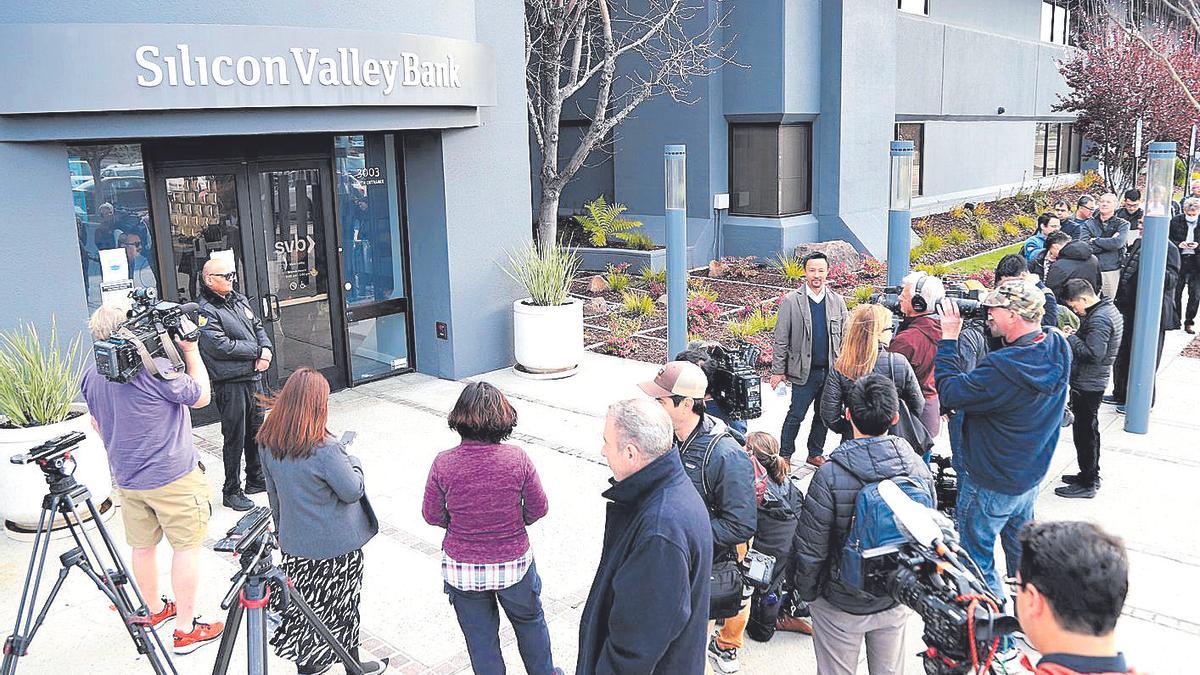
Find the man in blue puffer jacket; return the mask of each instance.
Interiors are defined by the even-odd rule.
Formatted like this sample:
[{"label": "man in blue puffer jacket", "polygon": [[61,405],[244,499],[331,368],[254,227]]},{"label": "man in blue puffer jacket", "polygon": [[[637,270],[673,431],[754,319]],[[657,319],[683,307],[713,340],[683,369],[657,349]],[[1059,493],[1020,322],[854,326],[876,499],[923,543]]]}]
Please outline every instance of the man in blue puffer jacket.
[{"label": "man in blue puffer jacket", "polygon": [[962,543],[998,597],[1006,596],[992,556],[997,535],[1001,537],[1009,577],[1017,573],[1020,551],[1017,535],[1023,524],[1032,518],[1038,487],[1047,470],[1059,437],[1071,366],[1071,348],[1060,332],[1040,325],[1044,310],[1044,294],[1029,280],[1004,281],[981,301],[988,309],[988,332],[1003,339],[1005,346],[987,354],[969,374],[961,371],[956,346],[963,321],[954,302],[942,302],[942,338],[935,361],[936,384],[942,405],[958,410],[963,416],[962,441],[954,450],[967,470],[960,482],[956,518]]}]

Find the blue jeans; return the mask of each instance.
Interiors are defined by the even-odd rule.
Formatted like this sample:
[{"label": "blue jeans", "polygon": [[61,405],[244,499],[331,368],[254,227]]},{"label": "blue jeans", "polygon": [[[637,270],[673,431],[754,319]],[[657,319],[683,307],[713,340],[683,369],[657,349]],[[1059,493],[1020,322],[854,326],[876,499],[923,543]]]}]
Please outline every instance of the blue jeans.
[{"label": "blue jeans", "polygon": [[1017,536],[1024,524],[1032,519],[1039,486],[1036,485],[1020,495],[1009,495],[981,487],[964,474],[960,478],[956,514],[956,526],[959,532],[962,546],[979,567],[987,584],[1002,601],[1007,596],[1000,576],[995,568],[994,551],[996,537],[1000,537],[1006,560],[1006,571],[1008,576],[1016,576],[1020,558],[1020,546]]},{"label": "blue jeans", "polygon": [[503,675],[506,671],[502,656],[499,635],[500,622],[497,601],[512,624],[526,672],[532,675],[551,675],[554,669],[549,635],[540,599],[541,581],[532,562],[523,579],[511,587],[497,591],[462,591],[444,583],[444,588],[455,611],[466,641],[473,671],[479,675]]},{"label": "blue jeans", "polygon": [[826,369],[813,369],[806,383],[802,385],[791,384],[791,403],[782,426],[780,444],[780,455],[789,459],[795,451],[795,442],[802,424],[810,407],[813,411],[813,419],[807,441],[808,459],[822,454],[826,438],[827,430],[820,417],[819,406],[826,379]]}]

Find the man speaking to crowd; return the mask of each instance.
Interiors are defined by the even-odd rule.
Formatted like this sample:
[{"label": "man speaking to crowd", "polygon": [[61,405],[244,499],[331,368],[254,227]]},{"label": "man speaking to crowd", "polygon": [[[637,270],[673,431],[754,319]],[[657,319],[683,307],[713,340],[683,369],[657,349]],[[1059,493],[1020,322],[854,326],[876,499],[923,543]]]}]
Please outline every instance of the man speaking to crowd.
[{"label": "man speaking to crowd", "polygon": [[961,446],[953,449],[962,453],[966,475],[961,477],[956,516],[963,547],[981,569],[984,579],[999,598],[1006,596],[992,558],[996,539],[1001,537],[1009,577],[1016,574],[1021,550],[1017,535],[1023,525],[1032,518],[1039,485],[1047,470],[1059,437],[1071,364],[1071,351],[1066,339],[1055,329],[1041,327],[1045,295],[1031,280],[1005,281],[981,301],[988,309],[988,332],[1004,341],[1002,347],[984,356],[971,373],[961,372],[956,343],[963,326],[958,307],[951,299],[941,302],[942,336],[935,361],[935,375],[941,404],[964,415]]},{"label": "man speaking to crowd", "polygon": [[[247,511],[255,506],[244,494],[264,492],[266,488],[255,439],[263,417],[255,397],[261,390],[261,373],[268,369],[272,354],[268,338],[261,322],[254,314],[246,297],[232,288],[238,277],[231,262],[213,257],[204,265],[202,287],[198,303],[200,310],[200,350],[212,380],[213,398],[221,418],[224,470],[223,505],[238,511]],[[246,466],[246,486],[243,494],[240,478],[241,458],[244,453]]]}]

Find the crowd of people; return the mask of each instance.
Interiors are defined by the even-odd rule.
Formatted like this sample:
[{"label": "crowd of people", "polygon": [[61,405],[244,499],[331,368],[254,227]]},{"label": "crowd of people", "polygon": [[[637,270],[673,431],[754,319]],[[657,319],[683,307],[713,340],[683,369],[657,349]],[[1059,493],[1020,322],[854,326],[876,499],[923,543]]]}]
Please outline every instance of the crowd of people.
[{"label": "crowd of people", "polygon": [[[946,431],[958,480],[954,529],[992,595],[1019,615],[1024,641],[1046,655],[1037,670],[1045,674],[1128,672],[1111,636],[1126,593],[1128,565],[1122,543],[1091,524],[1035,522],[1035,502],[1063,427],[1071,426],[1080,469],[1054,491],[1064,498],[1093,498],[1101,486],[1098,412],[1104,403],[1124,404],[1141,242],[1140,193],[1129,190],[1120,209],[1113,193],[1057,203],[1019,253],[1002,258],[976,312],[964,312],[942,279],[918,271],[904,278],[896,319],[883,305],[865,303],[852,310],[826,282],[830,262],[819,252],[804,258],[805,284],[782,298],[767,385],[790,388],[790,404],[779,435],[748,429],[713,400],[709,384],[715,366],[703,346],[680,354],[640,387],[645,396],[611,404],[604,423],[602,454],[612,473],[600,560],[581,619],[575,673],[737,673],[746,636],[765,642],[779,630],[811,635],[819,674],[854,674],[864,646],[872,675],[902,672],[908,609],[889,596],[869,595],[843,578],[839,563],[860,494],[883,481],[902,481],[928,504],[937,500],[928,457],[934,438]],[[193,445],[189,409],[217,403],[224,442],[223,506],[239,511],[254,507],[246,495],[265,491],[275,521],[284,572],[335,637],[357,661],[365,544],[380,530],[367,493],[362,464],[327,430],[329,383],[315,369],[299,368],[269,397],[261,380],[272,359],[271,343],[244,296],[235,291],[236,272],[224,261],[210,260],[204,269],[197,342],[180,339],[181,369],[162,358],[127,383],[110,382],[89,366],[81,388],[108,451],[137,582],[145,595],[152,626],[175,620],[174,652],[183,655],[222,636],[223,625],[196,616],[199,555],[211,511],[204,469]],[[527,673],[558,674],[541,599],[541,583],[527,530],[550,512],[534,461],[510,439],[518,416],[504,394],[488,383],[467,384],[447,420],[462,442],[437,456],[429,471],[421,513],[430,525],[443,528],[441,578],[476,673],[503,673],[499,610],[510,619]],[[1161,332],[1180,326],[1193,333],[1200,276],[1196,255],[1199,180],[1171,223]],[[307,675],[328,672],[338,657],[294,607],[275,606],[281,620],[269,643]],[[124,309],[105,304],[90,319],[93,337],[107,339],[125,318]],[[165,536],[173,551],[171,579],[174,600],[159,592],[155,548]],[[767,578],[753,588],[744,583],[744,561],[764,556],[776,561]],[[804,463],[793,464],[797,438],[811,408]],[[1007,661],[1019,652],[1007,637],[997,657]],[[364,673],[384,672],[388,661],[365,661]],[[836,449],[825,454],[827,431],[841,435]],[[1003,572],[994,558],[997,539],[1004,553]],[[803,493],[796,477],[813,474]]]}]

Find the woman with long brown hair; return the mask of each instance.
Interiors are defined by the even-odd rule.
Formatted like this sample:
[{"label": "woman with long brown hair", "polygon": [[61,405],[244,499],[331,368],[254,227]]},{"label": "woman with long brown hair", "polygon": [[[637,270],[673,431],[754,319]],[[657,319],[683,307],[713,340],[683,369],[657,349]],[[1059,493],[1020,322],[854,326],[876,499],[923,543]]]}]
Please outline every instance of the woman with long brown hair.
[{"label": "woman with long brown hair", "polygon": [[[340,643],[358,661],[360,626],[359,607],[363,570],[363,547],[378,531],[378,522],[366,498],[361,461],[347,453],[327,429],[329,385],[323,374],[309,367],[294,371],[276,396],[262,400],[269,412],[257,435],[267,490],[282,555],[282,566],[297,593],[310,605]],[[338,659],[294,606],[283,612],[282,622],[270,641],[279,656],[293,660],[302,675],[326,673]],[[387,668],[387,660],[362,663],[364,673],[379,674]]]},{"label": "woman with long brown hair", "polygon": [[828,376],[820,407],[822,419],[830,430],[841,433],[843,441],[852,439],[852,428],[844,416],[847,395],[854,382],[873,372],[889,377],[895,385],[900,398],[914,416],[919,415],[926,403],[912,367],[903,355],[889,353],[886,348],[894,330],[893,317],[890,311],[878,304],[861,304],[852,311],[844,332],[841,351]]}]

